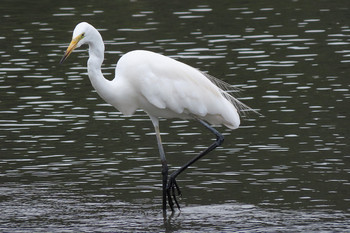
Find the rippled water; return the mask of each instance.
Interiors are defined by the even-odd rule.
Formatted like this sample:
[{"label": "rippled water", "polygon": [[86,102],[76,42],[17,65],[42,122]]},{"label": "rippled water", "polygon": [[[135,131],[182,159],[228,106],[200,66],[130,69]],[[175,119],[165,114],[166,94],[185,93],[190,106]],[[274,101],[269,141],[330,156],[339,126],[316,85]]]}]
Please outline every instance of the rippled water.
[{"label": "rippled water", "polygon": [[[0,137],[1,143],[0,154],[0,230],[5,231],[143,231],[226,231],[239,230],[247,232],[304,231],[346,231],[349,226],[350,197],[349,98],[350,26],[348,20],[349,4],[346,0],[302,1],[207,1],[186,2],[134,1],[115,1],[106,3],[91,1],[41,1],[37,3],[22,1],[2,1],[0,12],[2,27],[0,38]],[[205,71],[242,89],[241,100],[261,113],[263,117],[253,115],[243,120],[241,128],[234,131],[218,128],[225,136],[224,144],[178,178],[183,191],[182,212],[163,219],[161,212],[161,167],[152,124],[142,111],[131,117],[124,117],[115,109],[103,102],[93,90],[86,74],[87,48],[78,49],[62,66],[58,63],[71,38],[72,29],[79,21],[87,21],[99,28],[106,44],[106,58],[103,69],[106,77],[113,78],[115,63],[122,54],[134,49],[147,49],[167,55]],[[211,142],[213,136],[198,123],[176,119],[161,121],[161,129],[168,160],[173,170],[183,164]]]}]

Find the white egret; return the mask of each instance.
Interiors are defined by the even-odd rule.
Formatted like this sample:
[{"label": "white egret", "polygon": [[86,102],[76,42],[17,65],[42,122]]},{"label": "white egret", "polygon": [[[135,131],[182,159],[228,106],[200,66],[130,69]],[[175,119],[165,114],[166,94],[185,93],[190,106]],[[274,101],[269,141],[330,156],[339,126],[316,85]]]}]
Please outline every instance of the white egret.
[{"label": "white egret", "polygon": [[[180,208],[177,199],[177,195],[182,195],[176,181],[176,177],[188,167],[221,144],[224,138],[220,133],[208,124],[224,125],[231,129],[239,128],[240,122],[239,111],[251,109],[226,92],[228,84],[203,73],[192,67],[168,57],[150,51],[138,50],[129,52],[122,56],[117,63],[115,71],[115,78],[111,81],[104,78],[101,70],[101,66],[104,59],[104,44],[100,33],[90,24],[83,22],[77,25],[73,32],[72,40],[60,63],[66,60],[73,50],[84,44],[89,45],[89,58],[87,63],[88,75],[93,86],[102,98],[125,115],[132,115],[137,109],[141,109],[148,114],[154,126],[162,165],[163,210],[166,211],[167,202],[174,212],[174,202]],[[196,119],[213,133],[217,137],[216,141],[203,151],[168,177],[168,167],[162,144],[159,127],[159,118],[169,118]]]}]

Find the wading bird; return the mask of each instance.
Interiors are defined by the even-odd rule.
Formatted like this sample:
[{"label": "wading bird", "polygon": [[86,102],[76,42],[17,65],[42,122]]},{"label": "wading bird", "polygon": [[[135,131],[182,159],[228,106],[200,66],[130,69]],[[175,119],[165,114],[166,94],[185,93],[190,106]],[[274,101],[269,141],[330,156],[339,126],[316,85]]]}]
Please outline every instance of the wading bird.
[{"label": "wading bird", "polygon": [[[237,129],[240,124],[239,111],[254,111],[229,94],[226,89],[229,85],[190,66],[165,56],[150,51],[138,50],[129,52],[122,56],[117,63],[115,71],[115,78],[111,81],[104,78],[101,70],[101,66],[104,59],[104,44],[99,31],[85,21],[75,27],[71,42],[60,62],[65,61],[72,51],[84,44],[89,45],[89,58],[87,63],[88,75],[93,86],[102,98],[125,115],[132,115],[137,109],[141,109],[149,115],[155,129],[162,167],[162,191],[163,211],[166,212],[167,203],[173,212],[175,203],[180,210],[176,195],[181,195],[180,189],[176,181],[177,176],[195,162],[223,143],[224,137],[209,124],[218,125],[224,125],[231,129]],[[168,167],[162,144],[159,127],[159,118],[169,118],[196,119],[216,136],[216,141],[198,155],[174,172],[168,177]]]}]

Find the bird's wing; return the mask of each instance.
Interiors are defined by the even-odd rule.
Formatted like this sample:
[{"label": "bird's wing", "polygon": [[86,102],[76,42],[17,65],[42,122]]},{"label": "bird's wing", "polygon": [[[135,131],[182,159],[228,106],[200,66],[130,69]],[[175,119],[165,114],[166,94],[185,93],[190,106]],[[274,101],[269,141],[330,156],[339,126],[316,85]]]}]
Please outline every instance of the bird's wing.
[{"label": "bird's wing", "polygon": [[[128,98],[133,97],[139,103],[138,108],[145,110],[150,114],[154,114],[155,111],[162,112],[158,116],[198,117],[204,119],[213,124],[224,124],[230,128],[237,128],[240,122],[237,110],[250,109],[224,90],[230,85],[209,76],[190,66],[165,56],[147,51],[133,51],[126,54],[119,60],[116,70],[123,82],[127,83],[130,88]],[[118,79],[118,74],[115,78]]]},{"label": "bird's wing", "polygon": [[161,109],[168,109],[179,114],[186,113],[200,116],[204,116],[207,114],[220,114],[219,109],[220,101],[224,100],[219,88],[216,86],[198,70],[185,64],[164,56],[156,56],[144,67],[146,71],[139,86],[142,94],[150,103]]}]

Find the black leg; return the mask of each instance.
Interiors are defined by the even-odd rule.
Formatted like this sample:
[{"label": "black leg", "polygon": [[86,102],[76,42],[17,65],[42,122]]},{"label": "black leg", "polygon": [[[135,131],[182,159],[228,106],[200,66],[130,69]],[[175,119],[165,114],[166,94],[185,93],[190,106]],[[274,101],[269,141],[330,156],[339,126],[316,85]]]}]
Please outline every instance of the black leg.
[{"label": "black leg", "polygon": [[167,192],[166,187],[167,189],[168,172],[168,168],[167,164],[162,164],[162,177],[163,181],[162,188],[162,198],[163,196],[162,201],[163,210],[164,212],[166,211],[167,197]]},{"label": "black leg", "polygon": [[224,139],[223,135],[221,134],[207,123],[202,120],[198,119],[200,123],[204,125],[207,128],[214,134],[215,134],[217,138],[216,141],[198,155],[184,165],[180,168],[170,175],[169,180],[167,184],[167,192],[169,203],[170,206],[172,210],[174,205],[173,201],[173,199],[179,210],[180,208],[176,196],[177,191],[177,195],[181,196],[181,192],[178,185],[177,186],[176,177],[180,174],[186,169],[194,163],[223,143]]},{"label": "black leg", "polygon": [[150,117],[153,123],[154,126],[157,139],[158,147],[160,155],[162,166],[162,203],[163,213],[166,213],[167,197],[168,196],[167,191],[168,171],[168,167],[164,151],[160,134],[159,125],[158,119]]}]

